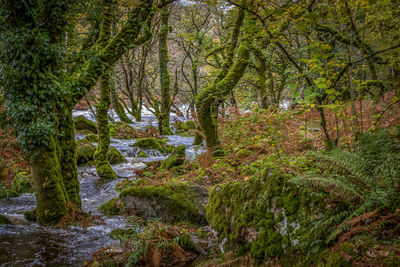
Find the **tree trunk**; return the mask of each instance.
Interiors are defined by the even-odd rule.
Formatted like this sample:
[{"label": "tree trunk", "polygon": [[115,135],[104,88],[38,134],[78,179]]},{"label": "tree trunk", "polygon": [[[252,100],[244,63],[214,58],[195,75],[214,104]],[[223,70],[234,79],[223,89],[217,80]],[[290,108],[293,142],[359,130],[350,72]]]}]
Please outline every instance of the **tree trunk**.
[{"label": "tree trunk", "polygon": [[[252,15],[246,12],[246,15],[244,29],[244,37],[239,47],[237,58],[233,65],[232,64],[234,51],[236,46],[235,39],[237,40],[240,30],[242,18],[241,12],[244,12],[239,8],[239,14],[232,35],[233,43],[220,71],[213,83],[206,88],[206,89],[199,93],[197,100],[198,119],[206,141],[207,147],[214,150],[219,144],[218,131],[218,127],[216,119],[213,119],[213,113],[218,106],[217,101],[227,96],[236,85],[242,77],[249,62],[249,48],[254,32],[255,21]],[[242,1],[245,6],[247,1]]]},{"label": "tree trunk", "polygon": [[[96,115],[99,139],[97,148],[94,157],[97,173],[101,179],[116,179],[117,177],[108,160],[108,153],[110,141],[110,137],[108,115],[108,110],[111,103],[111,88],[110,83],[111,73],[109,69],[100,77],[100,99],[96,105]],[[104,47],[111,38],[112,3],[112,0],[103,0],[103,7],[101,27],[98,43],[100,47]]]},{"label": "tree trunk", "polygon": [[161,23],[159,33],[159,55],[160,73],[161,95],[162,99],[161,102],[160,113],[158,117],[158,126],[159,130],[162,135],[172,134],[169,124],[170,114],[171,98],[170,91],[170,77],[168,69],[168,49],[167,40],[169,28],[168,19],[169,21],[169,14],[168,6],[164,6],[161,11]]},{"label": "tree trunk", "polygon": [[36,212],[38,222],[43,225],[54,225],[67,213],[66,206],[67,202],[69,201],[63,181],[63,177],[61,174],[61,170],[55,138],[50,135],[48,147],[43,147],[33,152],[33,155],[30,160],[32,170],[32,174],[34,182],[36,201],[37,201]]},{"label": "tree trunk", "polygon": [[65,188],[69,201],[75,204],[77,208],[81,208],[81,201],[79,193],[79,182],[77,168],[76,144],[75,142],[74,125],[71,113],[68,108],[64,107],[61,111],[59,115],[59,125],[58,129],[59,131],[58,144],[59,158],[60,166],[62,173],[63,181]]}]

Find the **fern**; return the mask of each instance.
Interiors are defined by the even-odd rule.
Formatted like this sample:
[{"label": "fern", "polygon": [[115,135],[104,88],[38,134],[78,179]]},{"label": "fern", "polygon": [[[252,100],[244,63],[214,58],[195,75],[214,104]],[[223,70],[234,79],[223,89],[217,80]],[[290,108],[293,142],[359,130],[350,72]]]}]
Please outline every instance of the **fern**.
[{"label": "fern", "polygon": [[[324,191],[337,197],[347,205],[350,209],[331,216],[326,216],[315,223],[311,230],[315,233],[326,234],[323,232],[331,229],[326,242],[334,240],[351,226],[346,223],[356,217],[371,211],[378,209],[383,209],[394,210],[400,207],[400,146],[399,141],[393,138],[388,138],[386,130],[382,133],[369,134],[367,137],[362,138],[358,148],[358,153],[353,153],[345,151],[334,150],[327,153],[317,152],[309,154],[321,169],[320,172],[309,173],[309,174],[292,178],[289,182],[304,187]],[[373,138],[381,138],[381,140],[376,140]]]}]

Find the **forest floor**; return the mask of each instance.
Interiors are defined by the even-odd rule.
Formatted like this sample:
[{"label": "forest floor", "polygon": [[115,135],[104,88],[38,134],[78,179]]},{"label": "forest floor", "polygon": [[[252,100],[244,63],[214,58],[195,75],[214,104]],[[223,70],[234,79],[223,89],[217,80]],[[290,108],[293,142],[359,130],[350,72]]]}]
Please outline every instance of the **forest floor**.
[{"label": "forest floor", "polygon": [[[241,114],[236,110],[231,110],[219,123],[220,148],[226,156],[216,156],[215,153],[205,152],[192,161],[186,160],[183,164],[170,168],[164,168],[162,162],[149,163],[145,169],[135,171],[136,181],[126,180],[117,184],[122,192],[133,187],[142,190],[157,188],[179,188],[186,185],[199,185],[210,191],[221,186],[232,184],[240,184],[244,186],[256,176],[265,165],[272,165],[278,169],[282,175],[290,177],[302,175],[317,168],[312,157],[308,156],[310,152],[323,151],[325,147],[325,136],[319,125],[319,115],[317,110],[298,109],[286,112],[273,111],[257,111]],[[123,204],[120,198],[114,201],[118,214],[126,215],[130,226],[125,229],[117,229],[110,234],[121,241],[121,247],[104,248],[95,253],[90,261],[84,263],[90,266],[122,266],[128,264],[139,266],[289,266],[284,254],[278,254],[262,261],[255,261],[250,249],[239,250],[231,245],[224,247],[225,240],[218,240],[215,232],[208,224],[198,224],[185,220],[170,222],[161,219],[148,219],[133,215],[126,211],[119,213]],[[310,261],[309,256],[294,254],[301,259],[302,265],[333,266],[340,264],[358,266],[387,266],[400,264],[400,210],[387,209],[366,212],[352,219],[349,223],[349,227],[332,243],[320,249]],[[1,178],[4,189],[10,187],[13,178],[20,172],[29,172],[29,166],[18,146],[16,138],[9,133],[1,135],[0,143],[1,163]],[[354,145],[354,138],[344,121],[337,124],[340,128],[339,144],[340,150],[351,150]],[[395,116],[388,115],[381,121],[393,136],[399,136],[398,112]],[[160,140],[164,138],[151,131],[144,132],[136,131],[141,133],[139,138],[154,137]],[[184,129],[178,133],[184,136],[193,136],[198,132],[193,129]],[[186,204],[181,202],[171,194],[173,204],[186,209]],[[335,117],[328,114],[328,124],[335,124]],[[161,191],[154,197],[158,206],[158,199],[163,197]],[[252,237],[259,234],[251,231],[245,235]],[[328,205],[339,205],[336,199]],[[364,122],[364,128],[371,127],[370,123]],[[336,131],[330,131],[330,135],[335,136]],[[238,207],[244,203],[237,203]]]}]

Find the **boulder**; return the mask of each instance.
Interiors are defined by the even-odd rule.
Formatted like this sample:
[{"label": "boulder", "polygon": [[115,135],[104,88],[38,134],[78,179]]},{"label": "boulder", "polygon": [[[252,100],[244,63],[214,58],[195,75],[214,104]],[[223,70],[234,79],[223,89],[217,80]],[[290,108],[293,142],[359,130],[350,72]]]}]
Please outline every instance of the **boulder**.
[{"label": "boulder", "polygon": [[180,184],[178,185],[148,186],[134,186],[124,189],[120,194],[120,200],[124,203],[125,209],[128,215],[133,215],[144,218],[148,220],[155,220],[159,219],[166,223],[170,223],[189,222],[200,225],[204,225],[207,223],[205,213],[205,208],[208,198],[208,192],[204,187],[197,185],[188,185]]},{"label": "boulder", "polygon": [[316,214],[335,213],[334,207],[326,208],[327,195],[323,193],[314,193],[309,189],[303,188],[288,182],[292,176],[281,171],[274,163],[266,161],[260,167],[258,173],[244,181],[231,182],[213,187],[210,191],[210,196],[207,208],[207,218],[210,225],[217,233],[219,241],[223,241],[225,248],[232,250],[239,254],[244,255],[249,253],[258,264],[279,256],[283,254],[288,255],[295,255],[300,247],[310,250],[308,246],[318,241],[322,237],[310,230],[316,219]]},{"label": "boulder", "polygon": [[174,149],[169,157],[163,161],[161,166],[166,169],[170,169],[174,167],[179,166],[183,164],[185,160],[185,151],[186,149],[184,145],[180,145],[180,146],[174,148]]},{"label": "boulder", "polygon": [[73,119],[76,131],[87,131],[95,133],[97,132],[97,127],[96,123],[88,119],[83,116],[78,116],[74,118]]},{"label": "boulder", "polygon": [[118,149],[114,147],[110,147],[108,153],[108,159],[111,165],[112,164],[117,164],[126,162],[126,160],[124,156],[122,154]]},{"label": "boulder", "polygon": [[165,140],[162,140],[152,137],[148,138],[142,138],[137,140],[133,145],[135,147],[137,147],[147,149],[155,149],[160,151],[161,152],[166,153],[170,153],[175,148],[171,145],[167,144]]},{"label": "boulder", "polygon": [[[78,165],[84,165],[93,162],[94,158],[94,154],[96,150],[96,146],[94,145],[90,142],[84,139],[77,141],[77,161]],[[126,162],[125,158],[119,150],[114,147],[110,147],[108,153],[108,157],[110,164],[117,164]]]},{"label": "boulder", "polygon": [[120,215],[124,213],[125,209],[124,210],[124,205],[119,198],[115,198],[111,199],[99,206],[98,210],[103,213],[107,215]]},{"label": "boulder", "polygon": [[12,224],[11,220],[7,217],[1,214],[0,215],[0,225],[8,224]]},{"label": "boulder", "polygon": [[83,139],[76,142],[77,148],[77,161],[78,165],[83,165],[93,161],[94,159],[93,157],[96,150],[96,146],[92,144],[92,143],[88,141]]}]

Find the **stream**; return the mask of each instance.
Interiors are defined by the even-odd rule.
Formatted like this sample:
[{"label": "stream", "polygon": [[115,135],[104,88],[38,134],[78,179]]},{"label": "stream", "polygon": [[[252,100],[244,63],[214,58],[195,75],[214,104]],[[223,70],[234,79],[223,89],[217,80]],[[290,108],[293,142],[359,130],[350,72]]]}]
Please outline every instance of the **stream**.
[{"label": "stream", "polygon": [[[110,199],[119,196],[114,189],[115,184],[122,179],[129,179],[134,180],[134,170],[144,168],[147,162],[163,160],[167,157],[156,150],[142,149],[149,157],[145,158],[135,157],[141,149],[129,146],[136,140],[124,140],[111,138],[111,145],[117,148],[127,159],[127,163],[117,164],[112,166],[118,176],[118,180],[108,181],[101,181],[98,177],[94,166],[85,166],[77,168],[80,182],[80,193],[83,211],[99,216],[104,220],[104,224],[88,227],[86,232],[80,227],[68,227],[64,229],[40,226],[36,223],[29,223],[24,219],[23,212],[35,209],[36,202],[33,194],[25,194],[6,200],[0,200],[0,213],[8,217],[18,225],[0,225],[0,266],[82,266],[85,261],[89,260],[93,253],[105,246],[119,245],[119,241],[113,240],[108,235],[113,229],[125,227],[125,217],[121,216],[107,217],[97,210],[98,206]],[[204,150],[190,146],[193,142],[194,137],[183,137],[176,135],[170,135],[168,143],[175,146],[186,145],[186,159],[191,159]],[[157,120],[150,112],[144,111],[142,117],[142,121],[130,125],[135,128],[142,129],[149,125],[157,126]],[[82,115],[89,119],[94,120],[94,116],[88,111],[73,111],[73,116]],[[112,109],[109,114],[117,121],[116,113]],[[84,138],[84,135],[76,135],[76,139]],[[171,123],[176,117],[171,114]]]}]

